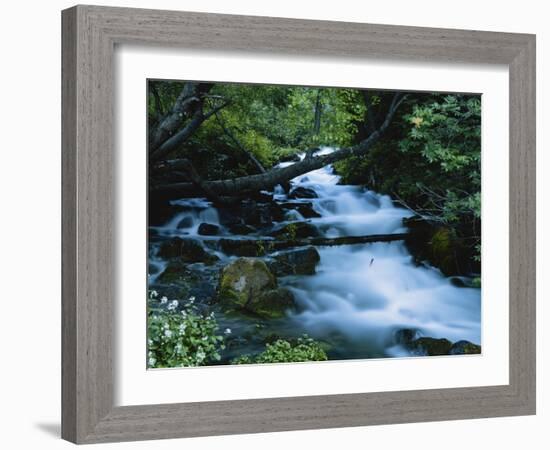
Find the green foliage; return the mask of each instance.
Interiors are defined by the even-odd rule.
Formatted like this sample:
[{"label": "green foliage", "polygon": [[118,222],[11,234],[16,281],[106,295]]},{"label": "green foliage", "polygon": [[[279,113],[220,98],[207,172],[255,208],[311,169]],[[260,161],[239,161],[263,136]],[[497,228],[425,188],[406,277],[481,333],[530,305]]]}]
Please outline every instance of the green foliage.
[{"label": "green foliage", "polygon": [[472,261],[477,261],[479,257],[481,206],[481,101],[479,96],[469,95],[443,95],[411,94],[401,109],[385,139],[375,145],[369,154],[361,158],[351,158],[336,164],[336,169],[342,176],[342,183],[363,184],[376,191],[389,194],[420,214],[434,217],[439,221],[454,228],[457,237],[470,243]]},{"label": "green foliage", "polygon": [[432,203],[440,209],[440,215],[449,223],[458,221],[460,215],[467,214],[480,219],[480,209],[481,121],[481,102],[478,96],[447,95],[431,103],[414,105],[412,112],[402,118],[411,125],[405,138],[399,141],[399,150],[403,153],[416,153],[421,155],[427,164],[435,169],[441,178],[449,177],[453,183],[439,183],[432,188],[426,189],[422,182],[418,182],[418,189],[425,194]]},{"label": "green foliage", "polygon": [[[213,313],[206,316],[199,314],[194,306],[194,301],[192,297],[183,308],[179,309],[179,302],[175,300],[169,302],[164,296],[160,304],[167,304],[166,309],[156,309],[150,308],[148,316],[148,368],[155,368],[195,366],[205,365],[220,360],[220,351],[224,349],[223,336],[217,335],[218,326]],[[156,298],[156,291],[150,291],[150,299]]]},{"label": "green foliage", "polygon": [[[243,176],[256,171],[243,150],[252,154],[266,167],[270,167],[284,157],[320,145],[341,146],[350,145],[357,130],[357,123],[362,120],[365,110],[360,91],[351,89],[320,88],[216,83],[209,92],[203,110],[208,111],[222,98],[228,102],[227,106],[204,122],[188,142],[181,148],[180,153],[191,159],[199,172],[209,180],[221,176]],[[174,103],[183,86],[184,82],[152,81],[148,98],[148,113],[150,123],[154,123],[157,117],[156,102],[152,87],[158,95],[162,110],[168,110]]]},{"label": "green foliage", "polygon": [[306,335],[297,339],[293,342],[280,339],[271,344],[266,344],[266,349],[262,352],[255,356],[243,355],[233,360],[232,364],[274,363],[300,362],[313,361],[325,361],[328,359],[326,354],[320,343],[312,339]]}]

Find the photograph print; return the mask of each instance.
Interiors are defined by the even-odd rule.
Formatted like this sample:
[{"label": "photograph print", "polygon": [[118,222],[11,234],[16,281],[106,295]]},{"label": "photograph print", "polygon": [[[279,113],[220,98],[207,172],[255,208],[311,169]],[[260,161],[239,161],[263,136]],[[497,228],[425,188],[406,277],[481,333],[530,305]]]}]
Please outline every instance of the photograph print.
[{"label": "photograph print", "polygon": [[225,365],[289,363],[420,357],[470,357],[481,353],[481,94],[437,92],[407,92],[386,90],[149,79],[147,83],[148,213],[147,362],[148,369]]}]

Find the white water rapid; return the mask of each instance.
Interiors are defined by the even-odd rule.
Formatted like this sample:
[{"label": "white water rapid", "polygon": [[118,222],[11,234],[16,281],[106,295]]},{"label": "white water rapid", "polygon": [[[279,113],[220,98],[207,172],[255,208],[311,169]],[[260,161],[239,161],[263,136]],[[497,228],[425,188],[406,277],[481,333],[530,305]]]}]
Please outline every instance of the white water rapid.
[{"label": "white water rapid", "polygon": [[[395,343],[395,331],[406,328],[417,330],[420,335],[449,339],[452,343],[462,339],[481,344],[481,325],[480,290],[455,286],[435,268],[415,265],[403,241],[317,248],[322,259],[314,276],[288,277],[287,283],[292,289],[301,308],[301,312],[291,315],[295,325],[313,337],[322,339],[332,335],[345,341],[347,358],[368,353],[373,357],[406,356],[405,350]],[[301,186],[313,189],[319,197],[307,200],[322,217],[309,220],[327,237],[393,233],[406,232],[401,220],[411,215],[409,211],[395,206],[390,198],[355,186],[338,185],[339,177],[334,174],[331,165],[298,177],[292,181],[293,187]],[[285,195],[277,195],[282,201]],[[326,153],[333,149],[322,149]]]}]

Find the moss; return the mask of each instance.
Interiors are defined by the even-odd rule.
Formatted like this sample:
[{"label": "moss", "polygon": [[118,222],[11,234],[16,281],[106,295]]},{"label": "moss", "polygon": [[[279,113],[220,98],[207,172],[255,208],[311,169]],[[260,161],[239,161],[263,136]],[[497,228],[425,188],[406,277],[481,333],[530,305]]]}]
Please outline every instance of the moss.
[{"label": "moss", "polygon": [[253,258],[239,258],[222,269],[218,291],[220,300],[229,306],[245,308],[250,301],[259,296],[263,291],[276,288],[277,283],[275,278],[263,261]]},{"label": "moss", "polygon": [[472,343],[468,341],[462,340],[454,343],[448,353],[452,355],[463,354],[481,354],[481,346]]},{"label": "moss", "polygon": [[294,307],[294,296],[287,288],[278,288],[261,293],[256,298],[252,298],[246,307],[252,312],[263,318],[270,319],[275,319],[284,317],[286,310]]},{"label": "moss", "polygon": [[454,260],[453,237],[452,232],[449,228],[441,227],[433,234],[430,243],[431,259],[438,268],[439,266],[444,273],[452,273],[455,265]]},{"label": "moss", "polygon": [[429,337],[422,337],[413,341],[409,344],[409,348],[411,349],[414,354],[428,356],[435,356],[446,355],[450,352],[452,344],[449,340],[445,339],[437,339]]}]

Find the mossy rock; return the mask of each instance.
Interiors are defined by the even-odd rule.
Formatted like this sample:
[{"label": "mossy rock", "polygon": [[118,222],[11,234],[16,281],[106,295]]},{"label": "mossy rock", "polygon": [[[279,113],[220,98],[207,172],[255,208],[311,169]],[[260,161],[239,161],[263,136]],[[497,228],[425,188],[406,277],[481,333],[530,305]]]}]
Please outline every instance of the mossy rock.
[{"label": "mossy rock", "polygon": [[481,346],[477,345],[465,340],[461,340],[454,343],[450,349],[448,353],[452,355],[467,354],[481,354]]},{"label": "mossy rock", "polygon": [[447,276],[458,275],[468,275],[473,272],[479,272],[479,268],[473,259],[472,248],[466,247],[464,239],[460,238],[454,228],[449,226],[443,226],[439,223],[422,218],[418,216],[414,216],[403,220],[404,225],[408,228],[410,233],[405,242],[409,251],[414,257],[416,263],[421,263],[425,261],[434,266],[440,269],[443,274]]},{"label": "mossy rock", "polygon": [[262,293],[267,290],[275,289],[277,285],[276,279],[264,262],[258,259],[241,257],[226,266],[222,269],[218,291],[220,300],[226,305],[231,307],[246,308],[247,304],[258,297]]},{"label": "mossy rock", "polygon": [[415,355],[422,356],[435,356],[448,355],[451,349],[452,344],[449,340],[445,339],[439,339],[428,337],[421,337],[410,342],[407,346],[411,352]]},{"label": "mossy rock", "polygon": [[295,305],[294,301],[294,297],[291,291],[286,288],[281,287],[276,289],[271,290],[260,293],[257,297],[252,297],[246,307],[247,310],[263,318],[272,319],[283,318],[288,309],[293,309]]},{"label": "mossy rock", "polygon": [[163,271],[159,276],[157,280],[162,283],[172,283],[180,281],[185,277],[189,275],[186,270],[186,264],[181,261],[177,260],[173,260],[168,263],[166,267]]}]

